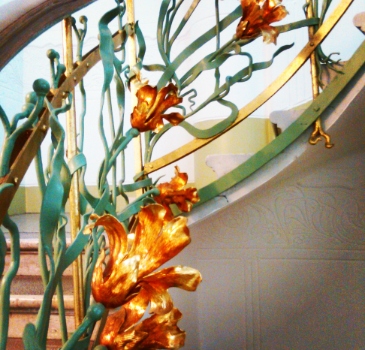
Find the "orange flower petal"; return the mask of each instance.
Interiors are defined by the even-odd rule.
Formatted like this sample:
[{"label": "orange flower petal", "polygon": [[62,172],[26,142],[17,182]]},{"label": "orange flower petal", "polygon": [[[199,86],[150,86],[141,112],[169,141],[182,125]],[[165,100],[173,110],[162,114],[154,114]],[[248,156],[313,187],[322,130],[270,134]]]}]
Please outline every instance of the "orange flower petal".
[{"label": "orange flower petal", "polygon": [[147,333],[140,332],[136,332],[132,329],[131,331],[125,331],[135,324],[141,319],[145,312],[149,303],[149,294],[143,289],[118,311],[108,316],[105,326],[101,335],[100,342],[102,345],[106,345],[110,349],[125,349],[126,343],[130,346],[134,344],[135,345],[147,337]]},{"label": "orange flower petal", "polygon": [[155,244],[150,249],[149,254],[141,259],[139,277],[142,277],[150,273],[160,266],[174,257],[188,245],[191,240],[188,227],[187,226],[187,219],[182,217],[178,217],[167,223],[163,228]]},{"label": "orange flower petal", "polygon": [[121,305],[132,287],[136,284],[137,280],[139,260],[139,256],[128,258],[127,251],[128,241],[125,228],[116,218],[110,215],[104,215],[97,219],[94,226],[103,226],[108,237],[110,253],[108,261],[104,270],[103,267],[106,253],[102,250],[95,267],[91,284],[93,296],[96,301],[102,303],[105,307],[114,308]]},{"label": "orange flower petal", "polygon": [[278,30],[277,32],[276,28],[269,26],[265,27],[262,27],[261,30],[263,38],[264,43],[268,43],[266,44],[272,43],[276,44],[276,40],[278,35]]},{"label": "orange flower petal", "polygon": [[148,293],[151,304],[150,309],[150,313],[159,314],[164,314],[170,311],[173,307],[173,303],[171,297],[166,288],[157,283],[155,284],[149,283],[145,283],[141,282],[141,287]]},{"label": "orange flower petal", "polygon": [[164,218],[166,211],[160,204],[152,204],[141,209],[139,216],[139,222],[136,229],[134,245],[131,250],[132,254],[140,255],[141,259],[139,267],[138,278],[142,277],[148,274],[175,256],[186,246],[190,243],[189,229],[187,227],[187,219],[182,217],[176,218],[171,221],[166,223]]},{"label": "orange flower petal", "polygon": [[157,272],[144,277],[142,281],[153,285],[157,284],[166,289],[173,287],[181,288],[188,291],[195,291],[199,284],[202,280],[202,276],[198,270],[185,266],[173,266],[161,270]]},{"label": "orange flower petal", "polygon": [[175,176],[171,179],[170,183],[171,185],[175,190],[179,190],[185,188],[183,187],[187,184],[188,178],[188,177],[187,173],[180,172],[180,170],[178,166],[175,166]]},{"label": "orange flower petal", "polygon": [[267,0],[263,5],[263,16],[265,19],[266,23],[271,23],[279,21],[285,18],[288,13],[285,7],[285,6],[282,5],[280,0]]},{"label": "orange flower petal", "polygon": [[253,38],[261,34],[263,35],[265,43],[276,43],[276,39],[278,35],[278,31],[269,24],[282,20],[288,13],[284,6],[282,5],[280,0],[264,0],[263,2],[256,0],[241,0],[242,13],[243,13],[242,17],[236,29],[236,36],[241,39],[248,38]]},{"label": "orange flower petal", "polygon": [[112,272],[109,276],[104,278],[101,273],[102,266],[100,265],[96,266],[94,272],[91,285],[93,297],[96,301],[101,303],[108,308],[115,308],[120,306],[124,303],[125,299],[132,288],[136,285],[137,281],[138,272],[139,256],[134,256],[130,258],[122,261],[117,261],[113,267]]},{"label": "orange flower petal", "polygon": [[104,273],[106,277],[110,272],[110,270],[115,263],[115,261],[126,254],[127,246],[128,243],[126,231],[122,223],[117,220],[114,216],[110,215],[104,215],[96,219],[95,226],[103,226],[107,234],[109,242],[110,253],[110,257]]},{"label": "orange flower petal", "polygon": [[[185,338],[185,332],[181,331],[177,325],[178,320],[183,316],[179,310],[170,306],[169,311],[162,314],[156,314],[136,325],[135,325],[142,317],[148,305],[148,297],[152,293],[143,288],[140,292],[134,297],[118,311],[108,316],[105,326],[100,338],[100,344],[107,346],[110,350],[141,349],[173,349],[183,346]],[[156,297],[160,291],[151,289],[153,293],[157,292]]]},{"label": "orange flower petal", "polygon": [[133,244],[129,253],[131,255],[137,255],[144,256],[148,254],[150,247],[154,245],[159,234],[164,224],[165,209],[159,205],[149,205],[143,208],[142,208],[138,215],[138,224],[136,228],[135,237]]},{"label": "orange flower petal", "polygon": [[177,87],[171,83],[166,87],[162,88],[157,95],[157,97],[155,103],[155,111],[157,114],[161,114],[169,108],[178,104],[182,102],[182,98],[177,97]]},{"label": "orange flower petal", "polygon": [[182,314],[178,309],[174,308],[169,313],[162,315],[155,315],[145,320],[139,325],[136,328],[141,331],[149,333],[148,335],[139,345],[138,349],[176,349],[184,346],[185,338],[185,332],[180,329],[177,325],[178,320],[181,318]]},{"label": "orange flower petal", "polygon": [[166,219],[172,219],[173,215],[171,210],[169,206],[171,204],[176,204],[179,209],[184,212],[189,212],[191,209],[193,204],[200,200],[196,188],[190,188],[184,189],[188,179],[188,174],[180,172],[178,167],[175,167],[175,176],[171,179],[170,183],[163,183],[158,185],[157,187],[161,193],[159,195],[154,197],[155,201],[163,205],[167,211],[166,215]]},{"label": "orange flower petal", "polygon": [[131,118],[131,126],[142,132],[145,131],[153,130],[157,133],[163,126],[163,119],[168,120],[171,124],[176,125],[185,119],[181,114],[177,113],[163,114],[169,108],[177,105],[182,102],[182,98],[177,96],[177,87],[170,83],[169,85],[163,88],[158,93],[156,87],[152,87],[148,85],[143,86],[138,90],[136,95],[138,100],[137,105],[134,109]]},{"label": "orange flower petal", "polygon": [[141,108],[151,108],[153,105],[157,95],[157,89],[156,87],[152,87],[148,85],[144,85],[146,86],[142,86],[137,92],[136,94],[138,101],[138,105],[140,106],[144,106]]},{"label": "orange flower petal", "polygon": [[184,119],[184,118],[181,114],[176,112],[172,112],[172,113],[167,114],[163,114],[160,116],[164,119],[165,119],[173,125],[175,126],[181,123]]}]

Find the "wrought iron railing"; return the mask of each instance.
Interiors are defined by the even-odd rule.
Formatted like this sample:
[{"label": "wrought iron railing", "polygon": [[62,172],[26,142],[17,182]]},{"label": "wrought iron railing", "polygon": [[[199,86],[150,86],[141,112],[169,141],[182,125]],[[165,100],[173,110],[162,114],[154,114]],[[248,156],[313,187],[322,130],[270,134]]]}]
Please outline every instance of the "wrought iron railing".
[{"label": "wrought iron railing", "polygon": [[[0,271],[2,275],[1,291],[0,348],[6,350],[9,316],[10,287],[20,263],[19,231],[7,212],[15,193],[34,157],[42,200],[40,211],[39,258],[44,288],[44,298],[35,323],[27,324],[22,340],[26,349],[45,349],[53,295],[57,295],[63,349],[85,349],[89,347],[96,323],[100,320],[100,327],[93,341],[93,348],[127,349],[138,348],[174,348],[182,346],[184,334],[176,324],[181,315],[174,307],[166,289],[172,286],[194,291],[200,281],[200,274],[191,268],[180,267],[153,274],[153,270],[175,255],[190,242],[184,218],[174,218],[169,206],[173,203],[180,213],[190,211],[192,205],[201,205],[252,174],[287,147],[311,125],[316,124],[309,142],[314,143],[323,138],[328,149],[333,143],[320,124],[321,114],[364,64],[365,48],[363,43],[334,81],[323,90],[321,75],[323,67],[337,71],[339,67],[330,54],[324,54],[322,43],[353,1],[344,0],[327,16],[331,1],[323,1],[321,11],[317,1],[303,3],[303,18],[291,20],[281,1],[243,1],[227,15],[221,13],[218,0],[211,3],[215,10],[214,23],[187,46],[174,52],[178,38],[190,24],[195,10],[200,6],[209,6],[198,0],[189,2],[162,0],[156,25],[159,59],[152,64],[145,64],[146,46],[144,34],[134,18],[133,1],[116,1],[116,6],[101,16],[99,23],[99,46],[84,55],[82,50],[87,31],[87,18],[81,18],[81,29],[71,17],[63,21],[66,54],[62,63],[59,52],[48,50],[52,81],[36,80],[23,110],[10,119],[1,107],[0,115],[4,131],[4,140],[0,163],[0,222],[10,232],[12,265],[4,272],[6,248],[4,233],[0,231]],[[199,190],[200,203],[195,189],[185,189],[187,175],[177,170],[172,182],[157,185],[149,175],[205,146],[242,122],[280,90],[309,59],[311,63],[313,101],[301,116],[264,148],[228,174]],[[308,28],[309,40],[285,70],[260,94],[251,101],[238,106],[229,99],[232,87],[241,86],[255,77],[255,72],[268,69],[284,54],[292,49],[292,44],[279,46],[268,61],[256,61],[248,45],[262,37],[269,43],[290,31]],[[85,155],[85,131],[87,98],[84,78],[100,60],[103,68],[103,79],[97,124],[104,153],[98,174],[97,195],[92,195],[85,180],[86,167],[89,160]],[[76,331],[69,337],[63,301],[62,273],[74,263],[75,307]],[[154,147],[177,124],[194,138],[191,142],[153,161]],[[229,110],[228,116],[209,129],[200,129],[188,121],[214,102]],[[130,184],[126,183],[125,150],[133,144],[138,151],[135,181]],[[198,91],[193,85],[199,77],[209,73],[215,78],[205,101],[197,99]],[[221,69],[235,57],[243,57],[247,65],[234,67],[236,71],[230,76],[222,76]],[[40,147],[48,131],[52,134],[48,161],[42,159]],[[66,205],[69,201],[70,205],[72,243],[68,246],[66,240]],[[202,46],[206,50],[202,59],[186,69],[189,58]],[[137,324],[149,304],[154,316]],[[152,72],[158,75],[156,86],[149,85],[145,80]],[[80,88],[81,107],[74,107],[75,88]],[[76,60],[72,54],[72,29],[77,41]],[[131,128],[127,126],[126,104],[131,104]],[[108,310],[121,307],[123,314],[108,315]],[[113,35],[109,26],[115,20],[120,29]],[[113,101],[117,101],[118,113],[113,112]],[[272,25],[285,18],[287,24]],[[227,31],[231,31],[229,40],[223,41]],[[67,119],[66,131],[60,119]],[[122,208],[116,204],[121,199],[125,202]],[[152,336],[159,327],[158,336]],[[111,127],[108,135],[106,123]]]}]

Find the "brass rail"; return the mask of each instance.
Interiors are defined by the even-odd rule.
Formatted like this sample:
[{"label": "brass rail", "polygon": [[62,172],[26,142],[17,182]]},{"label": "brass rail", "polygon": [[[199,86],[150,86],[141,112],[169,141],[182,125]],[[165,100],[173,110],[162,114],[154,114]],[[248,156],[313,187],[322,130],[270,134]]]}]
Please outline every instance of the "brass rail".
[{"label": "brass rail", "polygon": [[[230,125],[225,131],[226,132],[244,120],[268,100],[282,88],[303,65],[314,51],[317,46],[324,40],[346,11],[353,1],[354,0],[343,0],[334,11],[313,36],[311,40],[307,43],[297,56],[279,77],[259,95],[240,110],[239,114],[235,122]],[[149,174],[158,170],[190,154],[206,145],[222,135],[222,133],[206,139],[195,139],[176,150],[169,153],[160,158],[146,164],[144,170],[145,174]]]},{"label": "brass rail", "polygon": [[[75,329],[81,324],[85,314],[84,303],[83,271],[82,268],[82,257],[80,254],[77,259],[73,262],[73,287],[74,295],[75,317]],[[75,239],[80,228],[80,208],[79,177],[77,170],[72,176],[69,198],[70,214],[71,238],[72,242]],[[73,97],[71,108],[67,111],[66,116],[67,154],[67,159],[70,161],[77,153],[77,136],[76,119],[75,100]],[[72,17],[68,17],[62,21],[63,35],[63,40],[64,60],[66,68],[66,76],[71,76],[73,71],[74,62],[73,57],[72,26]],[[68,91],[74,95],[74,90]]]},{"label": "brass rail", "polygon": [[[334,144],[331,144],[331,139],[329,135],[324,132],[322,127],[320,117],[315,122],[313,131],[309,139],[309,144],[316,145],[321,139],[321,135],[325,140],[325,148],[332,148]],[[315,52],[313,51],[310,56],[310,66],[312,85],[312,91],[313,101],[317,98],[320,93],[319,83],[318,78],[318,71]],[[307,17],[310,18],[314,17],[313,4],[312,0],[309,0],[307,11]],[[309,26],[308,29],[309,40],[310,42],[315,34],[315,30],[314,26]]]}]

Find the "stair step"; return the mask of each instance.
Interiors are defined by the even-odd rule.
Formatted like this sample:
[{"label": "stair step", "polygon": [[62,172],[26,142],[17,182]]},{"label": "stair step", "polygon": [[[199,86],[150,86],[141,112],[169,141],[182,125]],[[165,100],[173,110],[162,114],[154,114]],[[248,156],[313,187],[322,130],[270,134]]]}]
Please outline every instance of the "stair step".
[{"label": "stair step", "polygon": [[[11,287],[11,295],[43,295],[44,293],[44,288],[41,276],[37,276],[29,275],[30,276],[22,275],[16,275],[12,282]],[[64,295],[73,295],[73,281],[72,276],[63,276],[62,278],[63,290]]]},{"label": "stair step", "polygon": [[[22,338],[22,334],[25,326],[29,323],[34,323],[36,320],[37,314],[43,300],[43,295],[12,295],[10,299],[10,309],[9,332],[9,338]],[[50,319],[50,325],[48,333],[48,339],[56,340],[61,338],[59,318],[57,304],[58,306],[57,297],[52,298],[52,313]],[[74,304],[73,297],[70,295],[65,295],[64,298],[67,328],[69,333],[73,332],[75,327],[74,320],[74,310],[73,312]]]},{"label": "stair step", "polygon": [[[35,323],[37,316],[36,314],[24,313],[11,313],[9,321],[9,338],[22,338],[24,327],[29,323]],[[52,314],[50,317],[49,327],[47,339],[61,339],[60,325],[59,316],[56,314]],[[69,334],[73,332],[75,328],[74,319],[74,315],[67,315],[66,318],[67,330]]]},{"label": "stair step", "polygon": [[[9,338],[8,340],[6,349],[9,350],[16,350],[23,349],[23,343],[22,339],[16,338]],[[62,344],[61,340],[59,340],[53,339],[55,340],[51,340],[47,341],[47,350],[59,350],[62,345]]]},{"label": "stair step", "polygon": [[[21,253],[19,271],[18,269],[17,275],[24,276],[38,276],[41,274],[40,271],[39,261],[37,248],[28,240],[24,240],[20,242],[26,242],[21,247]],[[8,269],[11,263],[11,255],[9,250],[5,258],[5,271]],[[72,276],[72,266],[69,266],[65,271],[63,275],[66,276]]]},{"label": "stair step", "polygon": [[[24,310],[34,310],[38,311],[40,307],[43,300],[43,295],[11,295],[10,300],[10,306],[11,312],[21,312]],[[64,295],[64,304],[66,312],[73,315],[74,301],[72,295]],[[53,311],[57,311],[58,301],[56,295],[52,299],[52,307]]]},{"label": "stair step", "polygon": [[[44,297],[44,288],[41,276],[38,253],[39,235],[37,232],[39,229],[39,214],[28,214],[12,217],[17,224],[20,232],[20,246],[21,252],[19,269],[11,285],[9,332],[9,340],[7,346],[7,350],[23,349],[22,336],[26,324],[35,322]],[[72,265],[65,270],[62,277],[62,281],[67,328],[69,334],[75,331],[74,308],[73,288]],[[57,295],[52,298],[52,307],[48,334],[47,349],[59,349],[61,345],[60,321],[59,320]],[[8,250],[5,259],[5,273],[11,264],[10,233],[4,230]],[[70,245],[70,236],[68,231],[67,244]]]}]

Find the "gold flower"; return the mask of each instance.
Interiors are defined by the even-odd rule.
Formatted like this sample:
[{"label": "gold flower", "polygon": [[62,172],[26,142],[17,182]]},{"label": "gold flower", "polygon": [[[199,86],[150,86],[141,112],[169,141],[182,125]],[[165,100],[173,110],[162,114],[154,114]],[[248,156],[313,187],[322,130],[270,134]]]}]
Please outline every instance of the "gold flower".
[{"label": "gold flower", "polygon": [[163,88],[157,93],[157,88],[149,85],[145,85],[138,90],[136,95],[138,100],[137,105],[134,109],[131,118],[131,123],[132,127],[138,129],[140,132],[152,130],[157,132],[164,126],[162,118],[168,120],[171,124],[176,125],[183,121],[184,117],[180,113],[175,112],[167,114],[163,114],[167,109],[182,102],[182,98],[177,96],[177,87],[171,83],[169,85]]},{"label": "gold flower", "polygon": [[163,314],[155,314],[148,318],[137,324],[145,313],[148,303],[142,291],[127,303],[118,311],[108,317],[104,328],[100,338],[100,344],[105,345],[109,350],[156,349],[176,349],[184,346],[185,336],[185,332],[180,329],[177,325],[178,320],[182,317],[181,313],[177,308],[173,308],[169,311]]},{"label": "gold flower", "polygon": [[172,301],[166,289],[175,286],[188,290],[194,290],[201,281],[201,274],[193,268],[179,266],[168,268],[152,274],[153,271],[178,254],[190,241],[189,231],[186,225],[186,218],[178,217],[170,221],[165,218],[166,210],[160,204],[151,204],[141,209],[138,215],[138,223],[134,234],[127,234],[123,224],[111,215],[105,215],[98,218],[94,225],[103,226],[108,237],[110,254],[104,269],[105,251],[101,252],[94,270],[91,287],[94,299],[108,308],[115,308],[122,305],[134,294],[143,290],[143,294],[151,303],[151,312],[161,313],[161,309],[168,310],[172,308]]},{"label": "gold flower", "polygon": [[170,208],[170,204],[176,204],[179,209],[184,212],[189,212],[195,202],[196,204],[200,199],[198,194],[197,189],[192,187],[185,189],[184,188],[188,180],[188,175],[185,173],[180,173],[179,169],[176,165],[175,170],[175,177],[171,179],[170,183],[163,183],[156,186],[160,190],[160,195],[154,197],[157,203],[163,205],[166,210],[167,218],[171,219],[173,216],[172,212]]},{"label": "gold flower", "polygon": [[243,12],[243,15],[236,29],[236,36],[241,39],[258,37],[258,35],[262,34],[265,43],[276,43],[276,39],[278,35],[278,30],[274,27],[270,26],[271,23],[279,21],[286,17],[288,13],[285,7],[281,4],[281,0],[241,0],[241,4]]}]

